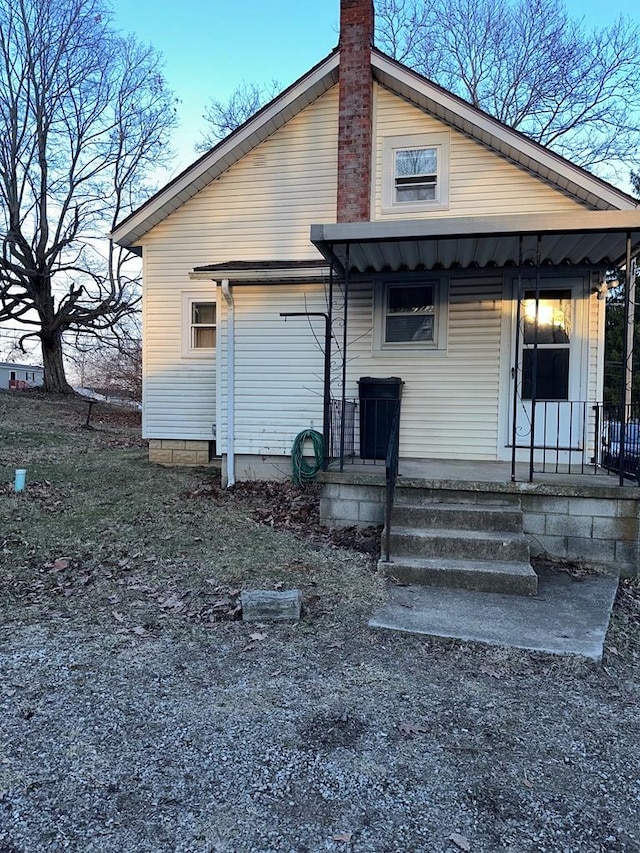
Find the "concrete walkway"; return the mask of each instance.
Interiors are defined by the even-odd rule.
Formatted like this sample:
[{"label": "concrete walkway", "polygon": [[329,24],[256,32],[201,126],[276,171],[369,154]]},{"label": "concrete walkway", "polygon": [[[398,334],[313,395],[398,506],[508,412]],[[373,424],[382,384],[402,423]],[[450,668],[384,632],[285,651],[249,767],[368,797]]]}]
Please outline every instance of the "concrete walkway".
[{"label": "concrete walkway", "polygon": [[575,655],[599,662],[602,658],[604,642],[618,583],[617,576],[587,575],[578,580],[563,572],[540,574],[538,596],[511,595],[422,586],[390,586],[390,600],[376,611],[369,622],[370,627],[511,647],[556,654]]}]

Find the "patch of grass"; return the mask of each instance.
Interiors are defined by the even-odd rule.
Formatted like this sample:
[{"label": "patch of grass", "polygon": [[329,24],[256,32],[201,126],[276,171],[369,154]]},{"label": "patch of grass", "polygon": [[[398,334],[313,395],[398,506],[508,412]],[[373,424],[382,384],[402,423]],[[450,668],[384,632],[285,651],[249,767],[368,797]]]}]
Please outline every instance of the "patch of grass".
[{"label": "patch of grass", "polygon": [[[256,521],[256,498],[250,490],[232,495],[220,490],[218,474],[214,469],[163,468],[149,463],[139,438],[139,427],[131,422],[131,414],[101,406],[93,413],[94,430],[82,429],[87,407],[83,400],[5,393],[0,396],[0,580],[4,588],[3,603],[25,618],[33,607],[34,615],[46,606],[85,619],[111,620],[113,611],[124,617],[124,624],[175,624],[187,616],[194,621],[215,621],[228,612],[214,609],[214,602],[230,597],[229,613],[233,611],[233,592],[241,588],[302,587],[309,607],[319,614],[356,606],[365,613],[382,593],[382,580],[374,576],[372,558]],[[12,486],[15,467],[28,470],[25,492],[15,494]],[[285,492],[280,497],[294,506],[301,496]],[[172,595],[181,605],[161,607]],[[276,489],[269,498],[274,508],[279,496]],[[295,511],[283,507],[280,516]]]}]

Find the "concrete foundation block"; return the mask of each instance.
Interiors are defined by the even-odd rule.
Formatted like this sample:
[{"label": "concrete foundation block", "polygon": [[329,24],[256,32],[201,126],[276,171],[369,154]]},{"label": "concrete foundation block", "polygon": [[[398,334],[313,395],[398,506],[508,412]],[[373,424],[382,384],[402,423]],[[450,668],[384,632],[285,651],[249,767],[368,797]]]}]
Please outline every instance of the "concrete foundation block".
[{"label": "concrete foundation block", "polygon": [[167,439],[162,439],[162,448],[168,450],[183,450],[185,447],[185,440]]},{"label": "concrete foundation block", "polygon": [[151,463],[165,465],[171,465],[173,460],[173,454],[171,450],[154,449],[150,449],[149,456],[149,460]]},{"label": "concrete foundation block", "polygon": [[563,536],[537,535],[530,538],[531,555],[536,556],[547,556],[560,559],[566,559],[568,554],[567,545],[567,538]]},{"label": "concrete foundation block", "polygon": [[615,560],[617,564],[627,564],[635,567],[635,573],[637,573],[639,568],[639,560],[640,556],[639,551],[639,545],[637,541],[630,542],[618,541],[615,544]]},{"label": "concrete foundation block", "polygon": [[522,507],[525,512],[533,512],[553,514],[568,515],[570,501],[567,497],[538,495],[522,495]]},{"label": "concrete foundation block", "polygon": [[567,537],[567,558],[581,561],[588,565],[608,564],[612,564],[615,558],[615,542],[606,540],[599,540],[571,537]]},{"label": "concrete foundation block", "polygon": [[194,466],[198,464],[197,456],[197,452],[189,450],[173,450],[173,464],[180,466]]},{"label": "concrete foundation block", "polygon": [[385,504],[378,502],[374,504],[364,502],[360,502],[359,507],[359,522],[370,525],[378,525],[384,523],[385,509]]},{"label": "concrete foundation block", "polygon": [[617,506],[618,502],[610,500],[600,500],[593,498],[585,498],[573,497],[569,504],[569,514],[574,516],[615,517],[619,511]]},{"label": "concrete foundation block", "polygon": [[575,537],[590,538],[592,533],[592,524],[593,520],[591,516],[577,516],[559,515],[548,513],[546,516],[546,525],[545,534],[552,536],[568,536]]},{"label": "concrete foundation block", "polygon": [[632,541],[637,539],[638,533],[638,523],[636,519],[627,517],[608,517],[594,517],[593,522],[593,535],[594,539],[614,539],[624,541]]},{"label": "concrete foundation block", "polygon": [[536,513],[532,512],[523,514],[523,530],[525,534],[545,534],[546,530],[546,514],[542,513]]}]

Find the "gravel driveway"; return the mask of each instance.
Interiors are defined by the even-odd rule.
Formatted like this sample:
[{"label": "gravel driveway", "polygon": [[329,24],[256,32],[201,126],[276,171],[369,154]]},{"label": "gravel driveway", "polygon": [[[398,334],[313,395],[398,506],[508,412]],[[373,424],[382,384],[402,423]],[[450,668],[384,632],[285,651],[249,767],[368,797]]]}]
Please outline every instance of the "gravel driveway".
[{"label": "gravel driveway", "polygon": [[115,633],[111,625],[96,633],[60,616],[2,631],[2,694],[0,852],[67,851],[110,853],[320,851],[457,851],[639,851],[640,747],[637,735],[638,688],[622,661],[604,669],[567,660],[369,632],[361,611],[335,617],[322,614],[295,627],[262,627],[236,622],[143,638]]}]

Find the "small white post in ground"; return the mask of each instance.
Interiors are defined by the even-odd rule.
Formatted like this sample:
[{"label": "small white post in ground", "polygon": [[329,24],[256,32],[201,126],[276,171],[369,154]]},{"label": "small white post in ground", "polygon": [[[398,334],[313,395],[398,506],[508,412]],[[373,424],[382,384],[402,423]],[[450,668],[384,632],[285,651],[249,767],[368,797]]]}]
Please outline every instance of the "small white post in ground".
[{"label": "small white post in ground", "polygon": [[25,489],[26,475],[26,469],[16,469],[15,473],[14,486],[14,490],[16,493],[21,491]]}]

